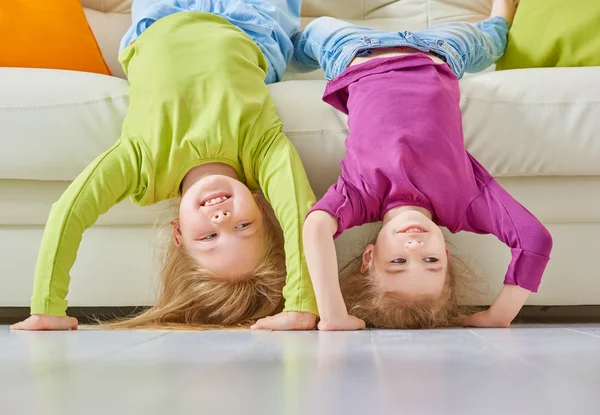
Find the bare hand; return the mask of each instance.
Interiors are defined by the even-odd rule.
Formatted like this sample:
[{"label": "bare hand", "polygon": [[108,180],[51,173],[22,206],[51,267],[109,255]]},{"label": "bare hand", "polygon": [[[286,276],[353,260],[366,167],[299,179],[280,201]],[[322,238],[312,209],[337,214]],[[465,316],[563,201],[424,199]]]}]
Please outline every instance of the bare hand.
[{"label": "bare hand", "polygon": [[487,310],[486,310],[465,318],[462,322],[463,327],[490,328],[507,328],[510,326],[511,320],[507,318],[500,316],[494,316]]},{"label": "bare hand", "polygon": [[315,314],[308,312],[281,312],[281,313],[258,320],[255,324],[251,326],[251,329],[256,330],[274,330],[278,331],[287,330],[312,330],[315,326],[317,317]]},{"label": "bare hand", "polygon": [[33,331],[46,330],[77,330],[78,326],[78,319],[71,317],[60,317],[49,315],[43,315],[40,314],[36,315],[32,315],[25,320],[11,326],[10,325],[10,330],[29,330]]},{"label": "bare hand", "polygon": [[322,331],[345,331],[360,330],[364,330],[366,326],[364,321],[354,316],[348,315],[343,317],[335,319],[321,320],[318,324],[318,329]]}]

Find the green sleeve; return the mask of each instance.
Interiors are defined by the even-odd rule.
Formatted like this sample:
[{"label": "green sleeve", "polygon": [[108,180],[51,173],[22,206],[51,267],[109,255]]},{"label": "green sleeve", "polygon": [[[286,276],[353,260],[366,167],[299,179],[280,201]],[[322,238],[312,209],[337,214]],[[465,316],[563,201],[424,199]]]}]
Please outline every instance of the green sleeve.
[{"label": "green sleeve", "polygon": [[283,294],[285,301],[285,311],[293,311],[310,312],[318,315],[317,305],[304,254],[302,240],[302,229],[305,217],[316,201],[300,158],[293,145],[279,127],[269,133],[276,132],[278,136],[271,142],[267,150],[259,161],[258,177],[259,185],[272,207],[283,230],[286,259],[287,278]]},{"label": "green sleeve", "polygon": [[67,295],[70,278],[69,273],[75,261],[83,232],[95,223],[99,216],[107,211],[114,205],[141,188],[140,183],[143,156],[139,145],[128,139],[120,139],[114,146],[96,159],[74,180],[61,197],[52,207],[45,229],[40,248],[35,272],[33,296],[31,302],[31,314],[48,314],[58,316],[65,316],[68,303],[65,299]]}]

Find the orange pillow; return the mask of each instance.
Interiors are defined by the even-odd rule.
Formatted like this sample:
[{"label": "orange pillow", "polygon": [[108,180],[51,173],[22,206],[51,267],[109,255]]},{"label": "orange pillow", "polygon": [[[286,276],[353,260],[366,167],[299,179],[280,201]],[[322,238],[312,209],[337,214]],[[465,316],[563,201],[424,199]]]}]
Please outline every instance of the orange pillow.
[{"label": "orange pillow", "polygon": [[100,73],[110,75],[110,71],[105,63],[95,38],[90,28],[79,0],[0,0],[0,66],[60,69]]}]

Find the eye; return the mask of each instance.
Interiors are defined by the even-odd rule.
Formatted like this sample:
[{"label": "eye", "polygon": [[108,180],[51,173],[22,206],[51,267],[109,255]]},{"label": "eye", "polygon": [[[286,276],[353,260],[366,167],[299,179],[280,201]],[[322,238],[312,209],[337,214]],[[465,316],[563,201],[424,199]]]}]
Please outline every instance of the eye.
[{"label": "eye", "polygon": [[243,229],[247,228],[252,224],[250,223],[245,223],[241,224],[235,227],[235,229]]},{"label": "eye", "polygon": [[403,264],[407,262],[406,259],[402,258],[399,258],[392,260],[391,263],[398,264]]},{"label": "eye", "polygon": [[427,263],[433,263],[438,262],[438,259],[433,257],[429,257],[424,259],[424,261]]},{"label": "eye", "polygon": [[215,233],[208,235],[200,239],[200,241],[209,241],[215,239],[217,235],[218,234]]}]

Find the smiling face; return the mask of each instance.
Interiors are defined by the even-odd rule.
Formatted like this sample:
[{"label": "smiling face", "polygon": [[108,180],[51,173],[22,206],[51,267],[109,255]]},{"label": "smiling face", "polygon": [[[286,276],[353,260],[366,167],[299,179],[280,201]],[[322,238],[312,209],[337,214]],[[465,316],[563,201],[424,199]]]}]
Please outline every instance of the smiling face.
[{"label": "smiling face", "polygon": [[256,267],[265,255],[267,241],[263,213],[255,195],[240,181],[224,175],[210,175],[197,181],[183,195],[179,211],[179,219],[173,222],[175,244],[184,247],[188,253],[206,269],[216,275],[229,278],[244,278]]},{"label": "smiling face", "polygon": [[417,299],[424,296],[439,297],[443,290],[448,270],[448,255],[444,237],[439,227],[422,213],[414,210],[407,210],[396,215],[384,225],[378,235],[375,245],[368,245],[363,254],[362,272],[369,270],[378,276],[378,284],[381,291],[385,293],[394,293]]}]

